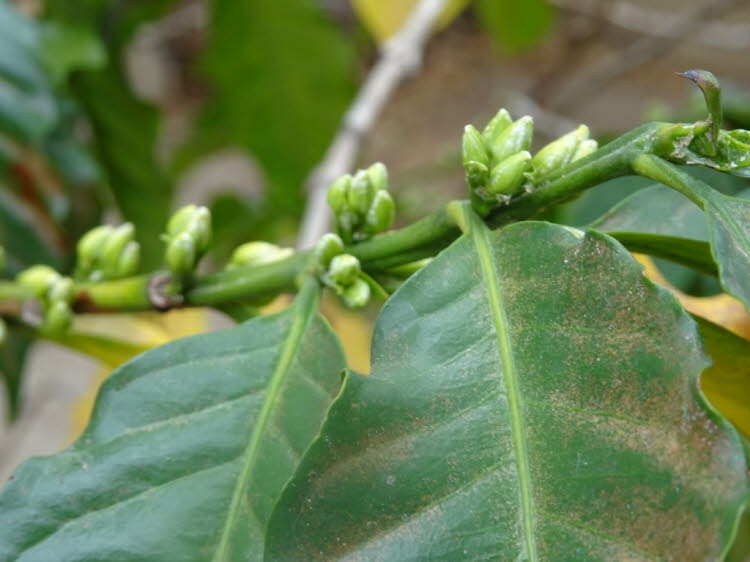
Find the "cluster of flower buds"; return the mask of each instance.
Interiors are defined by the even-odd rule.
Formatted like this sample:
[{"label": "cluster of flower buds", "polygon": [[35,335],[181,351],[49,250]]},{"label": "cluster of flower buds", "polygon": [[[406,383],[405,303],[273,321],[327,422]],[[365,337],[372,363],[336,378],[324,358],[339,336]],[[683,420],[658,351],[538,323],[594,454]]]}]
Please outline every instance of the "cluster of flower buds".
[{"label": "cluster of flower buds", "polygon": [[59,334],[68,329],[72,322],[73,316],[71,305],[75,295],[74,287],[72,279],[61,275],[49,266],[43,265],[35,265],[19,273],[16,279],[17,283],[32,290],[36,298],[41,302],[44,312],[44,322],[40,328],[44,331],[54,334]]},{"label": "cluster of flower buds", "polygon": [[294,253],[294,249],[280,247],[271,243],[260,241],[255,241],[242,244],[234,250],[226,269],[233,269],[242,266],[255,266],[262,265],[278,261],[290,256]]},{"label": "cluster of flower buds", "polygon": [[191,275],[200,259],[208,248],[211,238],[211,217],[210,212],[207,208],[202,206],[189,205],[177,211],[170,219],[167,226],[167,232],[162,238],[166,241],[165,262],[167,267],[174,277],[183,278]]},{"label": "cluster of flower buds", "polygon": [[597,143],[589,138],[589,129],[584,125],[552,142],[543,148],[532,158],[529,151],[533,137],[533,119],[528,115],[514,121],[505,109],[501,109],[490,121],[481,133],[471,125],[465,126],[462,144],[463,165],[471,192],[472,205],[479,214],[484,215],[497,205],[509,201],[512,196],[522,190],[530,180],[535,180],[556,169],[596,151]]},{"label": "cluster of flower buds", "polygon": [[80,239],[77,245],[77,262],[74,276],[78,280],[95,282],[122,278],[135,274],[139,268],[140,258],[140,246],[134,239],[135,231],[132,223],[125,223],[117,227],[106,225],[93,228]]},{"label": "cluster of flower buds", "polygon": [[328,203],[335,217],[337,230],[343,240],[349,243],[366,239],[389,228],[393,223],[395,212],[395,205],[388,191],[388,176],[386,167],[378,161],[367,169],[357,171],[353,176],[348,174],[340,178],[330,186],[327,195]]},{"label": "cluster of flower buds", "polygon": [[335,234],[328,233],[321,237],[314,249],[316,259],[321,272],[320,278],[324,284],[332,289],[342,298],[346,305],[352,308],[358,308],[366,305],[370,297],[370,286],[362,277],[362,273],[359,261],[356,257],[344,253],[344,244],[341,238]]},{"label": "cluster of flower buds", "polygon": [[506,109],[501,109],[490,121],[481,133],[471,125],[465,126],[462,145],[463,164],[471,192],[472,205],[479,214],[484,215],[500,203],[508,200],[511,196],[522,188],[526,178],[525,174],[530,168],[531,156],[529,152],[533,136],[533,119],[527,115],[513,122]]}]

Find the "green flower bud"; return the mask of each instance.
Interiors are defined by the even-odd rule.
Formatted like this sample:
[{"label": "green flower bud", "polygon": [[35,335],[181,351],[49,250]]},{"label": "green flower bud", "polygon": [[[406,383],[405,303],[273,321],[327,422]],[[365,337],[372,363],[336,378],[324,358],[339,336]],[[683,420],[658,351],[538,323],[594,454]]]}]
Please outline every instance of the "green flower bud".
[{"label": "green flower bud", "polygon": [[490,174],[487,166],[476,161],[472,161],[464,164],[464,166],[466,173],[467,182],[472,190],[473,191],[484,188],[488,182]]},{"label": "green flower bud", "polygon": [[360,308],[364,306],[368,303],[370,296],[370,288],[367,282],[360,278],[359,278],[354,281],[354,283],[347,287],[341,292],[341,296],[347,306],[354,308]]},{"label": "green flower bud", "polygon": [[336,216],[336,222],[337,230],[343,240],[349,243],[354,239],[354,232],[360,222],[360,217],[355,213],[349,210],[344,210]]},{"label": "green flower bud", "polygon": [[533,119],[529,116],[524,116],[511,124],[500,133],[494,140],[490,146],[490,151],[493,163],[498,163],[510,156],[521,151],[530,150],[533,134]]},{"label": "green flower bud", "polygon": [[594,152],[598,149],[598,144],[596,140],[590,139],[586,139],[581,142],[576,151],[571,161],[575,161],[585,157]]},{"label": "green flower bud", "polygon": [[184,231],[187,225],[192,221],[194,214],[197,209],[197,205],[188,205],[183,207],[174,213],[170,219],[167,226],[167,234],[169,237],[173,237]]},{"label": "green flower bud", "polygon": [[522,151],[507,158],[495,166],[492,171],[487,190],[491,195],[511,195],[517,191],[522,185],[525,177],[524,173],[528,170],[531,159],[530,153],[526,151]]},{"label": "green flower bud", "polygon": [[389,228],[393,223],[395,215],[395,205],[393,199],[387,191],[378,191],[375,196],[372,204],[365,218],[365,227],[368,232],[373,234],[381,232]]},{"label": "green flower bud", "polygon": [[72,279],[65,277],[61,277],[56,281],[54,282],[48,291],[47,296],[50,303],[61,301],[67,303],[72,302],[74,295],[74,285]]},{"label": "green flower bud", "polygon": [[572,160],[581,142],[588,139],[589,133],[588,127],[581,125],[576,129],[566,134],[545,146],[533,157],[532,164],[535,176],[542,176],[553,170],[566,165]]},{"label": "green flower bud", "polygon": [[69,328],[72,323],[73,318],[73,314],[68,303],[61,300],[54,300],[50,305],[46,311],[44,326],[45,330],[53,334],[58,334],[63,333]]},{"label": "green flower bud", "polygon": [[98,260],[105,278],[110,279],[116,278],[121,254],[125,248],[134,238],[135,230],[132,223],[124,223],[113,230],[111,234],[105,241]]},{"label": "green flower bud", "polygon": [[35,265],[19,273],[16,278],[17,283],[32,289],[36,297],[42,299],[46,298],[47,293],[52,285],[61,278],[60,274],[50,267],[45,265]]},{"label": "green flower bud", "polygon": [[496,138],[501,133],[512,123],[512,118],[505,108],[499,110],[497,114],[491,119],[482,131],[482,136],[487,144],[487,145],[491,145]]},{"label": "green flower bud", "polygon": [[116,278],[122,278],[134,275],[138,271],[140,263],[140,246],[138,242],[130,240],[122,251],[119,258],[116,271]]},{"label": "green flower bud", "polygon": [[352,179],[348,195],[348,204],[350,208],[361,216],[365,215],[370,207],[375,193],[375,189],[371,181],[368,173],[364,170],[359,170]]},{"label": "green flower bud", "polygon": [[230,268],[240,266],[251,265],[255,266],[274,262],[285,258],[293,254],[292,248],[282,248],[278,246],[267,242],[259,241],[244,243],[235,249],[230,260]]},{"label": "green flower bud", "polygon": [[348,254],[340,254],[333,257],[329,265],[328,274],[331,280],[336,286],[347,287],[353,283],[358,277],[361,272],[360,264],[358,259]]},{"label": "green flower bud", "polygon": [[388,174],[386,166],[380,162],[376,162],[369,167],[367,171],[370,181],[376,192],[379,191],[388,189]]},{"label": "green flower bud", "polygon": [[334,214],[338,214],[346,208],[348,195],[352,179],[351,175],[348,174],[341,177],[330,186],[327,193],[327,200],[330,207]]},{"label": "green flower bud", "polygon": [[168,269],[176,276],[181,277],[190,274],[193,270],[195,266],[197,257],[194,239],[190,234],[183,232],[169,241],[165,254],[165,261]]},{"label": "green flower bud", "polygon": [[465,125],[462,141],[462,150],[463,164],[465,167],[472,162],[476,162],[489,167],[489,155],[484,140],[481,135],[473,125]]},{"label": "green flower bud", "polygon": [[77,262],[76,266],[80,276],[85,278],[97,262],[99,256],[107,240],[112,234],[114,230],[112,226],[105,225],[94,228],[88,231],[79,241],[77,245]]},{"label": "green flower bud", "polygon": [[314,252],[317,262],[324,268],[328,268],[333,258],[343,252],[344,248],[344,243],[338,235],[331,233],[327,233],[322,236],[315,246]]},{"label": "green flower bud", "polygon": [[197,254],[202,255],[208,248],[210,244],[212,232],[211,217],[209,209],[204,206],[201,206],[196,208],[193,214],[192,219],[188,225],[187,228],[194,237]]}]

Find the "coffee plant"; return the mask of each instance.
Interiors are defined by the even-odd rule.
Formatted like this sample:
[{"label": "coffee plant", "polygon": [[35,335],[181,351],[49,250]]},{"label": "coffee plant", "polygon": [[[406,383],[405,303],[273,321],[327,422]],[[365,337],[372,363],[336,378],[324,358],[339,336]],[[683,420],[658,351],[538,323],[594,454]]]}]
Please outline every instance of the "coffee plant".
[{"label": "coffee plant", "polygon": [[[749,358],[747,342],[687,313],[672,294],[648,279],[630,251],[646,253],[716,276],[724,290],[750,307],[750,201],[722,194],[690,172],[692,165],[750,178],[750,131],[722,129],[720,86],[708,71],[684,73],[704,91],[709,116],[694,123],[647,123],[599,148],[584,124],[532,154],[533,120],[501,111],[481,130],[468,124],[463,135],[463,160],[470,196],[402,228],[390,231],[395,212],[386,169],[380,162],[336,181],[327,193],[337,232],[324,235],[313,250],[297,252],[255,240],[237,248],[225,269],[199,274],[196,268],[211,244],[211,215],[204,207],[185,206],[165,224],[163,269],[139,275],[139,239],[132,224],[96,227],[80,239],[72,278],[46,265],[33,265],[0,284],[3,323],[52,338],[72,337],[69,324],[76,314],[202,306],[217,307],[245,320],[232,329],[181,339],[146,352],[123,365],[105,381],[86,431],[74,445],[57,455],[26,461],[0,495],[0,561],[474,560],[533,561],[640,560],[708,561],[747,555],[733,548],[750,488],[744,445],[750,427],[734,407],[721,414],[707,399],[726,400]],[[355,309],[383,299],[372,342],[372,373],[366,377],[348,369],[339,340],[317,308],[324,288]],[[662,185],[639,192],[584,230],[534,219],[611,178],[641,175]],[[670,218],[675,209],[703,214],[706,230],[691,233]],[[297,292],[292,306],[269,316],[258,308],[282,292]]]}]

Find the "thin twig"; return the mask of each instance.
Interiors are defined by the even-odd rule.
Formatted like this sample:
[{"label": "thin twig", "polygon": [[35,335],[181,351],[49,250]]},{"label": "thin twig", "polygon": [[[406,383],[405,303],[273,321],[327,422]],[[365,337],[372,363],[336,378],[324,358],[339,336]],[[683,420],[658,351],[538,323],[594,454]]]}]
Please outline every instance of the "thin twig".
[{"label": "thin twig", "polygon": [[323,160],[313,171],[307,181],[308,201],[303,218],[298,239],[298,249],[310,248],[330,226],[330,215],[326,202],[326,188],[340,176],[350,171],[353,166],[363,139],[369,131],[388,100],[400,82],[420,67],[423,49],[433,27],[447,0],[420,0],[401,29],[383,45],[380,58],[372,69],[345,116],[340,127]]}]

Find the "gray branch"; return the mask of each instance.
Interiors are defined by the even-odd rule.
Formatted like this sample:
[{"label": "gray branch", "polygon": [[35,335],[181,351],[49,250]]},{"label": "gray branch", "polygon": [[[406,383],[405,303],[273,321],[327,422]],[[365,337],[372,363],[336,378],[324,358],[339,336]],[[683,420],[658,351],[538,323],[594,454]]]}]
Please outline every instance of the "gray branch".
[{"label": "gray branch", "polygon": [[329,185],[339,177],[351,171],[363,140],[380,114],[384,106],[402,80],[419,69],[425,44],[447,0],[420,0],[401,29],[383,45],[380,57],[370,72],[352,104],[345,115],[340,128],[328,149],[323,160],[313,171],[307,180],[308,200],[300,229],[297,245],[299,249],[310,248],[329,228],[331,217],[326,201],[326,192]]}]

